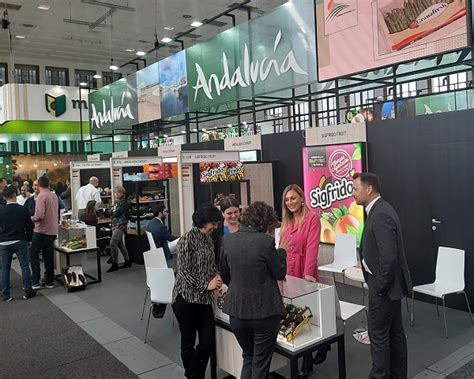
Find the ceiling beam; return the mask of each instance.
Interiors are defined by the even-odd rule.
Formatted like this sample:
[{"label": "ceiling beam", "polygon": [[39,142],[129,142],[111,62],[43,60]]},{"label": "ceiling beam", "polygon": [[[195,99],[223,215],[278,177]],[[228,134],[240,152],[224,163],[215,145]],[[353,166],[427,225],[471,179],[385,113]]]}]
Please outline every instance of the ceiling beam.
[{"label": "ceiling beam", "polygon": [[107,2],[95,0],[81,0],[82,3],[90,4],[91,5],[104,6],[112,9],[119,10],[135,12],[135,8],[116,4]]}]

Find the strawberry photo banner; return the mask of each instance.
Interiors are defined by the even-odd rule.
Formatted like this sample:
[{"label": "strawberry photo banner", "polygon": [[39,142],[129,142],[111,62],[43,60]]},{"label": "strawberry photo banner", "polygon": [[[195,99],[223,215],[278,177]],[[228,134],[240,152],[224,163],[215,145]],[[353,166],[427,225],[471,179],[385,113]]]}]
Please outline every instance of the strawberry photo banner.
[{"label": "strawberry photo banner", "polygon": [[353,181],[352,174],[362,172],[362,143],[311,147],[303,148],[304,178],[304,188],[306,200],[309,209],[320,216],[321,226],[321,242],[335,244],[336,234],[347,233],[355,235],[359,245],[364,225],[363,208],[355,203],[352,195]]}]

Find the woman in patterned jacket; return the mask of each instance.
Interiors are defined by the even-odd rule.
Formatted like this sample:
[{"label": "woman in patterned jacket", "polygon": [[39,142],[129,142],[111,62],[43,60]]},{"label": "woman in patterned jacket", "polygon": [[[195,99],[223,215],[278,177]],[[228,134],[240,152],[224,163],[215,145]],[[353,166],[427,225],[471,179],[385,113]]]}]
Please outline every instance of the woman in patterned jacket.
[{"label": "woman in patterned jacket", "polygon": [[[186,378],[204,379],[207,365],[214,342],[214,318],[212,306],[213,296],[213,291],[218,290],[223,283],[216,266],[213,241],[211,235],[216,229],[222,218],[221,212],[211,203],[199,206],[192,216],[193,222],[193,228],[182,236],[177,246],[176,282],[173,292],[173,310],[178,322],[181,334],[181,354]],[[195,346],[197,334],[199,338],[199,344]]]}]

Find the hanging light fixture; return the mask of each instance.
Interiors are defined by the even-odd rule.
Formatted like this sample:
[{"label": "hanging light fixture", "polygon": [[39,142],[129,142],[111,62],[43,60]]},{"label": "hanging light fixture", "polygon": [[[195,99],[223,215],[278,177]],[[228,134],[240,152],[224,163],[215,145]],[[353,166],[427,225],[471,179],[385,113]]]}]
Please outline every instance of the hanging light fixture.
[{"label": "hanging light fixture", "polygon": [[119,69],[119,67],[115,65],[114,64],[113,58],[111,58],[111,65],[109,67],[110,70],[115,71]]}]

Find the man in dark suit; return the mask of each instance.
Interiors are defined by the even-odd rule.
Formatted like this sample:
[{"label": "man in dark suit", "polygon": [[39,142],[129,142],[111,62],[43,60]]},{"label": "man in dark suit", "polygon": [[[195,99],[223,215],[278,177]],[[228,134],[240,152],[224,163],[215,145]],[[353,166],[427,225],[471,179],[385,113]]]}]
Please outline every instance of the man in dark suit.
[{"label": "man in dark suit", "polygon": [[367,215],[359,252],[362,265],[363,274],[369,289],[368,330],[371,343],[372,369],[369,378],[407,378],[407,347],[401,312],[401,299],[409,294],[412,288],[410,276],[404,250],[401,227],[397,213],[391,205],[380,197],[381,189],[379,178],[375,174],[369,173],[363,173],[355,176],[353,187],[353,196],[357,204],[364,206]]},{"label": "man in dark suit", "polygon": [[171,235],[165,223],[166,217],[167,219],[168,212],[164,204],[158,204],[153,210],[155,218],[149,222],[147,227],[147,231],[151,232],[157,248],[163,248],[165,256],[167,260],[172,258],[170,250],[169,251],[168,241],[172,241],[178,238]]}]

